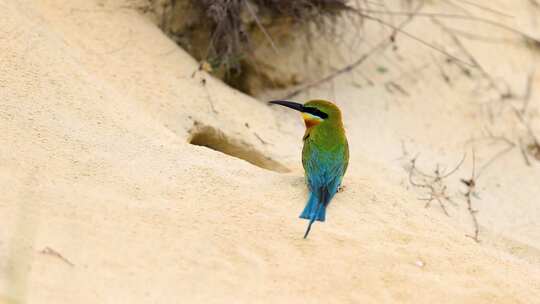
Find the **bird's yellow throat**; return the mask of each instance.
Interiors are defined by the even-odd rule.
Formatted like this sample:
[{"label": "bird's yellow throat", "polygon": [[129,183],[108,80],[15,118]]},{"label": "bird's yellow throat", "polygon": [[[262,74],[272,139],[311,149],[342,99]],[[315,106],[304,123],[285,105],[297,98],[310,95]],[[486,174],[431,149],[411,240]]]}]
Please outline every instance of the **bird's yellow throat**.
[{"label": "bird's yellow throat", "polygon": [[323,119],[314,115],[307,113],[302,113],[302,116],[304,120],[306,127],[306,129],[308,129],[316,125],[317,125],[323,121]]}]

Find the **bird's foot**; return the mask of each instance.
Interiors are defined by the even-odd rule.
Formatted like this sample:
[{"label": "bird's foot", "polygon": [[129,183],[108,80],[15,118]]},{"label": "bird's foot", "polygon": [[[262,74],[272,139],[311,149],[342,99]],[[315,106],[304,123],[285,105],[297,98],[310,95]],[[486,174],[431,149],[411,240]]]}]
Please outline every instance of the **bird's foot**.
[{"label": "bird's foot", "polygon": [[344,185],[340,185],[337,190],[338,193],[344,192],[346,188]]}]

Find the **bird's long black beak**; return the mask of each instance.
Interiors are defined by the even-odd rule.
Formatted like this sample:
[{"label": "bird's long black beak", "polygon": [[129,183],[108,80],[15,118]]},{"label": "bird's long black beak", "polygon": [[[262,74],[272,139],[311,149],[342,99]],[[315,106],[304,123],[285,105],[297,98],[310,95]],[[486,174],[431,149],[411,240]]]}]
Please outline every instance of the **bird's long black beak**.
[{"label": "bird's long black beak", "polygon": [[305,111],[303,104],[298,103],[289,101],[281,100],[274,100],[267,103],[271,104],[275,104],[287,107],[298,111],[303,112]]}]

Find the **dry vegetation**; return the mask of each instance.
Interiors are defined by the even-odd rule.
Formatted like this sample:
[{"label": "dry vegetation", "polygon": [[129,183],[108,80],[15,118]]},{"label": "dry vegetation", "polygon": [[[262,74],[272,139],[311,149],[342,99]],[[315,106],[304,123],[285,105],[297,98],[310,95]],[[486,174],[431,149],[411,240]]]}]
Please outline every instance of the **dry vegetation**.
[{"label": "dry vegetation", "polygon": [[265,55],[255,54],[258,48],[269,48],[272,52],[270,56],[282,56],[279,50],[300,36],[311,35],[315,32],[320,33],[331,28],[337,18],[344,12],[352,10],[344,0],[302,0],[298,1],[278,0],[233,0],[229,1],[213,0],[200,0],[162,1],[152,0],[151,9],[156,16],[161,28],[180,45],[206,66],[208,71],[221,78],[231,85],[247,93],[254,94],[260,88],[248,84],[248,78],[258,77],[264,80],[257,85],[269,87],[283,87],[295,82],[294,78],[281,80],[265,74],[260,57]]}]

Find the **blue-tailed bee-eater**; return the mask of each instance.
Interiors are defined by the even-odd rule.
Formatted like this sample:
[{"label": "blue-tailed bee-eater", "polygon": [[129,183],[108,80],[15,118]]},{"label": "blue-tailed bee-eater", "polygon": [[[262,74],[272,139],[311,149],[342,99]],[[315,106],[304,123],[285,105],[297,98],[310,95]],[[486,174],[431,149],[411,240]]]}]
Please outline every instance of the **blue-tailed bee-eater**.
[{"label": "blue-tailed bee-eater", "polygon": [[303,211],[299,217],[310,221],[303,238],[307,238],[314,221],[325,221],[327,207],[340,186],[348,165],[349,157],[349,150],[341,115],[339,108],[331,102],[323,100],[312,100],[304,104],[281,100],[275,100],[268,103],[284,106],[301,112],[306,128],[303,138],[302,162],[305,172],[305,176],[309,191],[309,198]]}]

